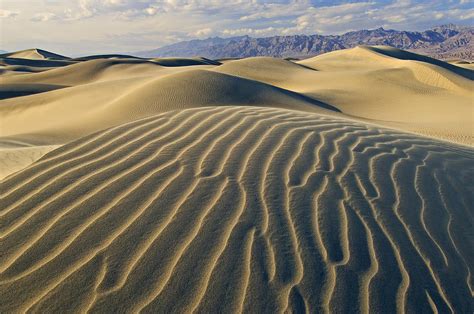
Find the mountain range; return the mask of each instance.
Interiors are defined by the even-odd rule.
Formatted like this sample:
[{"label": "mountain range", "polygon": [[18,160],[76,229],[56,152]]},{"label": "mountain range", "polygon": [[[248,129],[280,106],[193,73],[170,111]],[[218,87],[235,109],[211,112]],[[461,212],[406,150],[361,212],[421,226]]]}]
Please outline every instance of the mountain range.
[{"label": "mountain range", "polygon": [[255,56],[267,56],[289,58],[305,58],[336,50],[354,47],[360,45],[384,45],[428,55],[440,59],[455,59],[474,60],[474,27],[470,27],[449,24],[439,26],[423,31],[403,31],[381,28],[348,32],[341,35],[297,35],[256,38],[244,36],[225,38],[215,37],[202,40],[198,39],[180,42],[147,51],[136,52],[133,54],[142,57],[182,57],[201,56],[213,59],[254,57]]}]

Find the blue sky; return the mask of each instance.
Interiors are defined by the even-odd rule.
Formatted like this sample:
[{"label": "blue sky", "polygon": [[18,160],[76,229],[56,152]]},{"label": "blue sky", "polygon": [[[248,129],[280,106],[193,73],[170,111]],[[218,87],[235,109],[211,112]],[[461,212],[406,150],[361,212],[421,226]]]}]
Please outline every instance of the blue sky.
[{"label": "blue sky", "polygon": [[243,35],[258,37],[295,34],[337,34],[353,30],[381,27],[408,30],[424,30],[436,25],[451,23],[463,25],[472,25],[474,21],[474,0],[385,0],[347,1],[312,0],[279,0],[275,1],[263,0],[126,0],[0,0],[0,50],[15,50],[37,47],[73,56],[86,54],[137,51],[150,49],[183,40],[216,36],[225,37]]}]

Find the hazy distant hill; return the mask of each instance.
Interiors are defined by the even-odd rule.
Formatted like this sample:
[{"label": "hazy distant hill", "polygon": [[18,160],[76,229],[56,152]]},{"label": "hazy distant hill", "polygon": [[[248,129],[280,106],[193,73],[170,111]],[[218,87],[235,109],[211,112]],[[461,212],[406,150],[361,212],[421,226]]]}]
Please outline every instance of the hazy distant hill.
[{"label": "hazy distant hill", "polygon": [[233,57],[271,56],[276,57],[301,57],[312,56],[331,51],[362,45],[385,45],[427,54],[437,58],[452,59],[450,58],[474,59],[473,41],[474,27],[465,27],[450,24],[440,26],[421,32],[390,30],[382,28],[349,32],[342,35],[302,35],[280,36],[261,38],[254,38],[247,36],[224,38],[215,37],[202,40],[185,41],[148,51],[138,52],[134,55],[145,57],[164,57],[171,56],[180,57],[201,56],[214,59]]}]

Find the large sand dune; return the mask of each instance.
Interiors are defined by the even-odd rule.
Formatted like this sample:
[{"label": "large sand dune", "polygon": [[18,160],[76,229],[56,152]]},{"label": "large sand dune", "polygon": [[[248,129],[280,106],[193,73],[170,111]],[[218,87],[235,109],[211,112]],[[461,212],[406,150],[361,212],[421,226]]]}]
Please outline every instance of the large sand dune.
[{"label": "large sand dune", "polygon": [[42,312],[56,312],[68,307],[95,312],[115,312],[143,310],[147,312],[236,311],[273,312],[287,310],[350,312],[356,310],[378,312],[410,311],[469,312],[472,308],[473,218],[472,214],[474,157],[470,148],[323,115],[268,108],[238,107],[211,107],[170,112],[97,133],[53,151],[28,168],[6,179],[2,185],[3,208],[1,219],[0,295],[2,311],[31,310]]},{"label": "large sand dune", "polygon": [[474,309],[474,227],[473,81],[472,69],[386,47],[357,47],[297,62],[271,58],[252,58],[218,62],[202,58],[143,59],[124,55],[103,55],[72,59],[42,50],[29,50],[0,56],[0,312],[155,312],[281,312],[472,313]]},{"label": "large sand dune", "polygon": [[[332,52],[298,62],[308,68],[296,67],[293,63],[281,60],[275,61],[270,58],[250,58],[231,62],[215,68],[216,71],[258,80],[307,95],[336,107],[347,115],[364,119],[384,125],[462,143],[472,145],[474,132],[473,126],[473,110],[474,96],[473,71],[429,58],[420,56],[416,59],[417,55],[386,47],[372,48],[364,47]],[[386,51],[392,55],[382,54]]]}]

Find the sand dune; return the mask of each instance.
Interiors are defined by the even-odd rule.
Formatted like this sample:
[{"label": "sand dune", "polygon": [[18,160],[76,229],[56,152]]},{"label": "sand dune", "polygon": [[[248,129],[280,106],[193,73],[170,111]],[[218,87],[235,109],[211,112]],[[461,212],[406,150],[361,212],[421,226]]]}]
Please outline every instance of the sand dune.
[{"label": "sand dune", "polygon": [[387,47],[357,47],[296,62],[265,57],[216,61],[200,58],[143,59],[125,55],[102,55],[71,59],[37,49],[0,56],[0,312],[112,312],[257,312],[470,313],[474,311],[473,254],[474,155],[473,72],[466,66],[448,63]]},{"label": "sand dune", "polygon": [[468,312],[472,310],[472,232],[473,152],[470,148],[324,115],[272,108],[231,106],[174,111],[130,123],[88,136],[53,151],[31,166],[2,182],[1,243],[0,307],[2,312],[19,311],[56,312],[72,306],[79,311],[104,312],[144,311],[148,312],[229,311],[276,312],[287,310],[350,312],[355,310],[377,312]]},{"label": "sand dune", "polygon": [[[7,119],[3,122],[5,135],[20,134],[6,125],[20,125],[19,121],[29,120],[23,114],[36,116],[38,104],[45,116],[76,118],[70,114],[79,106],[83,108],[82,114],[89,114],[88,108],[101,108],[106,103],[113,103],[102,116],[106,120],[118,111],[123,118],[112,119],[115,124],[123,123],[141,117],[120,109],[128,106],[120,101],[137,103],[142,108],[147,108],[147,114],[182,108],[215,104],[246,105],[258,105],[255,100],[261,101],[252,85],[259,86],[266,90],[275,89],[306,103],[303,107],[312,108],[315,102],[338,110],[351,117],[405,130],[467,144],[473,144],[472,115],[472,71],[433,59],[398,50],[381,47],[360,47],[330,53],[296,63],[290,61],[272,58],[252,58],[230,61],[223,64],[202,58],[188,59],[148,59],[111,57],[99,59],[88,57],[86,61],[75,61],[71,64],[39,72],[0,76],[0,82],[5,86],[15,86],[15,90],[5,91],[4,95],[32,94],[41,91],[35,83],[70,87],[59,91],[31,96],[24,99],[7,99],[0,110]],[[74,138],[111,126],[100,122],[102,118],[100,114],[94,113],[98,127],[77,132]],[[30,124],[38,130],[43,129],[42,122],[50,126],[50,118]],[[79,85],[104,83],[108,84],[76,89]],[[253,90],[247,93],[249,101],[240,95],[241,90]],[[18,114],[18,108],[27,107],[31,109]],[[197,67],[205,72],[193,72]],[[8,114],[14,107],[15,115]],[[264,101],[274,102],[274,97]],[[77,119],[79,123],[84,123],[84,119]],[[227,74],[220,76],[211,72]],[[141,91],[148,96],[140,96]],[[240,99],[236,104],[235,97]]]},{"label": "sand dune", "polygon": [[30,49],[2,54],[0,54],[0,58],[16,58],[27,59],[40,60],[49,59],[64,60],[69,59],[68,57],[40,49],[34,48],[35,49]]},{"label": "sand dune", "polygon": [[462,60],[457,60],[448,62],[456,66],[472,70],[474,70],[474,63]]},{"label": "sand dune", "polygon": [[[81,85],[71,88],[66,88],[51,92],[23,97],[18,97],[5,100],[0,108],[4,137],[22,138],[23,142],[28,142],[28,138],[41,141],[42,145],[59,145],[101,129],[170,110],[200,107],[204,105],[251,105],[268,106],[317,112],[337,109],[331,106],[297,93],[259,82],[203,70],[195,69],[168,75],[160,76],[158,72],[153,78],[140,78],[124,79],[93,84]],[[44,119],[38,120],[38,115],[42,115]],[[25,109],[19,113],[19,108]]]},{"label": "sand dune", "polygon": [[[448,64],[437,60],[433,63],[431,58],[415,58],[412,53],[406,53],[414,60],[404,60],[408,58],[403,51],[385,48],[370,49],[366,46],[357,48],[332,52],[298,62],[308,68],[298,68],[289,61],[280,60],[274,61],[270,58],[251,58],[229,62],[213,70],[261,81],[300,93],[332,105],[348,115],[383,125],[457,142],[472,145],[474,132],[472,110],[474,85],[471,78],[473,71]],[[380,53],[383,49],[390,51],[391,56]],[[453,72],[446,68],[454,68]],[[437,65],[443,63],[444,67]],[[396,57],[398,52],[400,58]]]},{"label": "sand dune", "polygon": [[163,69],[159,64],[147,60],[133,59],[95,59],[76,63],[65,67],[60,67],[34,74],[7,77],[2,80],[6,83],[22,83],[26,84],[30,83],[59,84],[73,86],[108,80],[114,80],[140,76],[150,76],[155,75],[157,71]]},{"label": "sand dune", "polygon": [[28,72],[32,73],[39,72],[52,69],[63,66],[71,65],[77,63],[77,61],[65,60],[37,60],[31,59],[13,58],[9,57],[3,58],[0,57],[0,66],[2,66],[2,72],[5,73],[5,70],[14,71]]},{"label": "sand dune", "polygon": [[446,69],[471,80],[474,79],[474,73],[471,71],[466,71],[465,69],[452,65],[449,63],[426,56],[398,49],[392,47],[382,46],[365,46],[362,48],[369,50],[391,57],[398,59],[404,60],[408,60],[419,61],[424,62],[428,64],[432,64]]}]

